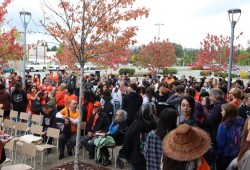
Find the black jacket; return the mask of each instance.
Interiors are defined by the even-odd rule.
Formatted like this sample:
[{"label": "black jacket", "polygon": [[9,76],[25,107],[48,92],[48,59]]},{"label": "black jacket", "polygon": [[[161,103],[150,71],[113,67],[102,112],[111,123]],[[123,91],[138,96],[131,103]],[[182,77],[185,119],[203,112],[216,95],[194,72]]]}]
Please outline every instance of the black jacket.
[{"label": "black jacket", "polygon": [[152,123],[150,124],[142,121],[136,120],[130,125],[130,126],[125,136],[124,145],[124,152],[126,156],[126,158],[130,160],[133,167],[137,170],[145,170],[146,168],[146,161],[143,154],[142,154],[140,146],[140,138],[141,134],[149,133],[150,131],[155,129],[156,127],[156,123]]},{"label": "black jacket", "polygon": [[141,106],[143,101],[142,97],[138,94],[134,92],[130,92],[130,93],[124,96],[122,103],[122,109],[126,111],[127,113],[127,120],[129,121],[133,121],[135,118],[135,116],[139,110]]},{"label": "black jacket", "polygon": [[26,112],[26,108],[28,103],[27,96],[24,90],[18,91],[20,90],[14,90],[11,95],[11,102],[13,105],[13,110],[20,112]]},{"label": "black jacket", "polygon": [[58,111],[57,112],[56,108],[54,108],[52,109],[50,114],[45,114],[42,110],[41,113],[43,116],[43,120],[42,125],[44,130],[45,130],[49,127],[52,127],[54,123],[55,117]]},{"label": "black jacket", "polygon": [[250,115],[250,107],[246,106],[248,105],[243,104],[239,106],[241,107],[238,108],[238,116],[239,116],[246,120]]},{"label": "black jacket", "polygon": [[102,130],[100,131],[106,133],[108,130],[110,123],[109,119],[107,114],[103,112],[101,112],[97,115],[100,117],[96,120],[95,127],[94,125],[93,129],[91,128],[94,121],[95,115],[97,114],[92,114],[88,122],[87,123],[86,131],[89,132],[95,133],[97,131]]}]

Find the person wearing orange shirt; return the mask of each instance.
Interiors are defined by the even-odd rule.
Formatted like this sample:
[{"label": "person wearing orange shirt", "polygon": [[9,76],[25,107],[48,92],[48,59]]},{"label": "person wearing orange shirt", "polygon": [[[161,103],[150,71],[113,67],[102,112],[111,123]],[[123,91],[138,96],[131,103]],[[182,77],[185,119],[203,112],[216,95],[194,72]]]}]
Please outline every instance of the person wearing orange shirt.
[{"label": "person wearing orange shirt", "polygon": [[34,85],[39,86],[40,84],[40,79],[37,74],[34,74],[34,76],[32,80],[32,85]]},{"label": "person wearing orange shirt", "polygon": [[232,88],[229,93],[229,98],[233,99],[230,101],[229,100],[229,104],[231,104],[235,106],[237,108],[239,107],[242,101],[241,99],[242,95],[242,90],[238,88]]},{"label": "person wearing orange shirt", "polygon": [[66,87],[66,84],[65,83],[61,83],[59,87],[59,90],[57,92],[55,97],[56,97],[57,110],[60,111],[65,107],[65,103],[64,99],[65,95],[65,91],[64,91]]},{"label": "person wearing orange shirt", "polygon": [[168,74],[166,78],[164,80],[165,83],[170,84],[174,81],[173,76],[172,78],[172,74]]},{"label": "person wearing orange shirt", "polygon": [[53,91],[53,87],[50,83],[50,79],[45,79],[44,82],[44,84],[40,85],[39,88],[40,89],[46,93],[47,94]]},{"label": "person wearing orange shirt", "polygon": [[91,99],[92,94],[91,93],[93,92],[89,91],[84,91],[83,95],[82,106],[82,116],[83,114],[82,121],[84,122],[88,122],[93,112],[93,103]]},{"label": "person wearing orange shirt", "polygon": [[[71,100],[69,103],[69,108],[65,108],[56,114],[56,118],[63,119],[69,119],[70,123],[70,141],[68,145],[67,144],[68,154],[70,156],[72,156],[72,150],[76,144],[76,136],[78,121],[79,112],[75,109],[77,109],[77,101],[75,100]],[[67,138],[66,134],[60,134],[59,139],[59,152],[60,150],[59,160],[63,159],[64,157],[64,152],[65,146],[67,142]]]},{"label": "person wearing orange shirt", "polygon": [[74,94],[74,88],[71,86],[67,86],[64,91],[65,91],[64,102],[65,106],[64,104],[65,107],[69,107],[69,101],[74,100],[78,101],[78,97]]}]

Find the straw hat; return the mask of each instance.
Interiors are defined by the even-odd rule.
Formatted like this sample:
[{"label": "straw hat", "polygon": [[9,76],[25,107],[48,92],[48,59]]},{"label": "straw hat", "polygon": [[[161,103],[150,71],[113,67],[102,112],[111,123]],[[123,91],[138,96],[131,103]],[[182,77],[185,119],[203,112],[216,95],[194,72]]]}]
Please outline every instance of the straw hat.
[{"label": "straw hat", "polygon": [[210,147],[211,141],[209,134],[203,130],[195,127],[190,126],[186,124],[182,124],[174,130],[167,134],[163,140],[162,148],[165,155],[169,156],[168,157],[178,161],[189,161],[194,160],[200,157],[206,153]]}]

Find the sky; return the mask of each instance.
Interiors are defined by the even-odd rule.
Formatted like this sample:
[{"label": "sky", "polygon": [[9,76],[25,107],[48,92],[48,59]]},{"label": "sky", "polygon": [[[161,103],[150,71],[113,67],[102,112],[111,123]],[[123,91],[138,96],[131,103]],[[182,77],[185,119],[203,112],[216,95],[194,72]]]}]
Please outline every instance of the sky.
[{"label": "sky", "polygon": [[[231,34],[231,24],[229,20],[227,11],[234,8],[238,8],[242,11],[241,16],[235,27],[235,35],[239,35],[243,31],[243,35],[238,39],[233,42],[236,44],[241,44],[244,48],[248,48],[248,40],[250,40],[250,0],[173,0],[137,0],[135,6],[144,6],[150,9],[150,12],[148,18],[146,18],[126,23],[127,26],[137,25],[139,29],[135,38],[137,41],[137,46],[144,44],[148,44],[149,42],[154,40],[154,37],[158,37],[159,27],[154,24],[165,24],[160,26],[160,40],[167,39],[171,42],[174,42],[183,46],[183,48],[200,48],[200,42],[205,38],[207,34],[230,36]],[[33,22],[30,22],[28,26],[28,30],[41,30],[41,26],[37,25],[39,20],[42,19],[42,12],[40,3],[40,0],[15,0],[8,6],[8,13],[5,18],[10,21],[7,27],[15,27],[22,31],[23,29],[19,14],[19,11],[23,11],[23,10],[31,12]],[[31,33],[27,33],[27,43],[36,43],[36,41],[41,39],[45,35]],[[50,37],[46,37],[46,41],[51,42],[55,41]],[[51,3],[54,0],[50,0]]]}]

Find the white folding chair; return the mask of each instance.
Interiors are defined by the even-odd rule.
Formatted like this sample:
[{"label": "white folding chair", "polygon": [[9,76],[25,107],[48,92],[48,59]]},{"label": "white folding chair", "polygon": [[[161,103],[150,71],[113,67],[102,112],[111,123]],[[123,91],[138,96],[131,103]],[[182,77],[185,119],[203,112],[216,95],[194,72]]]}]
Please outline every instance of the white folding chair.
[{"label": "white folding chair", "polygon": [[41,125],[42,123],[42,117],[43,119],[42,115],[38,115],[34,114],[32,116],[31,122],[32,120],[32,124],[36,124]]},{"label": "white folding chair", "polygon": [[[44,152],[47,152],[47,149],[55,149],[57,150],[56,154],[57,156],[58,164],[59,166],[59,160],[58,156],[59,154],[58,155],[59,140],[60,130],[58,129],[52,128],[48,128],[47,131],[46,135],[48,138],[46,144],[38,145],[36,145],[37,149],[37,150],[41,152],[41,169],[43,169],[43,162]],[[50,144],[48,144],[49,138],[52,138],[56,140],[56,145]],[[47,154],[47,161],[48,159],[48,152]]]},{"label": "white folding chair", "polygon": [[14,122],[12,120],[6,119],[5,119],[3,123],[3,127],[5,135],[6,136],[12,136]]},{"label": "white folding chair", "polygon": [[[11,120],[15,122],[17,121],[18,113],[18,111],[11,110],[10,113],[10,120]],[[16,121],[14,121],[14,120],[15,120]]]},{"label": "white folding chair", "polygon": [[[2,170],[22,170],[35,169],[35,162],[36,150],[36,146],[33,144],[24,143],[22,149],[22,153],[24,154],[22,159],[21,164],[19,164],[7,166],[2,167]],[[31,157],[30,165],[27,165],[26,162],[26,157],[27,155]],[[24,165],[24,161],[25,159],[25,163]],[[32,165],[33,163],[33,167]]]},{"label": "white folding chair", "polygon": [[25,120],[23,121],[28,122],[29,117],[28,113],[24,112],[20,112],[20,121]]},{"label": "white folding chair", "polygon": [[0,109],[0,126],[4,125],[3,124],[4,116],[4,110],[2,109]]}]

